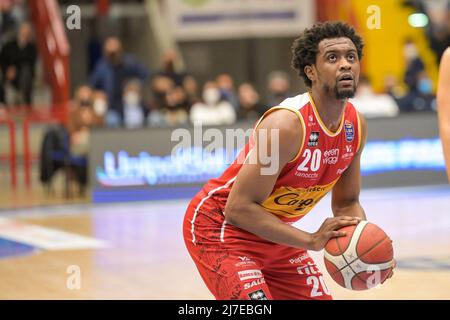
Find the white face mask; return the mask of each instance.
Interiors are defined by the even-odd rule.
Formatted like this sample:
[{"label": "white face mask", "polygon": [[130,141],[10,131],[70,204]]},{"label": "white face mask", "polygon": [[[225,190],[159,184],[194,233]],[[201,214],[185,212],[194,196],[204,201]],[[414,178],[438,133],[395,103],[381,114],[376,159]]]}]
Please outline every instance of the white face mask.
[{"label": "white face mask", "polygon": [[138,105],[140,102],[140,96],[135,92],[128,92],[124,97],[124,101],[126,105]]},{"label": "white face mask", "polygon": [[107,105],[105,100],[101,99],[96,99],[94,102],[93,107],[94,111],[98,116],[102,116],[106,113],[107,109]]},{"label": "white face mask", "polygon": [[211,105],[215,105],[220,99],[220,91],[217,89],[213,88],[209,88],[209,89],[204,90],[203,95],[203,99],[206,104]]}]

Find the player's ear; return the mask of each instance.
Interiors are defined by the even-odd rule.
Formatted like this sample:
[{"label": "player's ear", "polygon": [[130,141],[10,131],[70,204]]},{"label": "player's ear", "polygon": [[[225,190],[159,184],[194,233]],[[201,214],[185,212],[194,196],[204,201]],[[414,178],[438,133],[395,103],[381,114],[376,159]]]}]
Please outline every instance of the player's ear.
[{"label": "player's ear", "polygon": [[316,77],[315,70],[312,65],[308,65],[304,67],[304,71],[309,80],[312,82],[314,81]]}]

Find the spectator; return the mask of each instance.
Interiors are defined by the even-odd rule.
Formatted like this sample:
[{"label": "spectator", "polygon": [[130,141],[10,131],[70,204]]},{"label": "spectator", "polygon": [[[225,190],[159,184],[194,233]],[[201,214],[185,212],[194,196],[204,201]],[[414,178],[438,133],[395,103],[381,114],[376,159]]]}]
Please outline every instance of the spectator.
[{"label": "spectator", "polygon": [[396,102],[393,97],[388,94],[375,94],[371,86],[369,79],[365,76],[361,76],[356,93],[355,97],[350,101],[354,104],[358,111],[362,113],[366,118],[389,117],[394,117],[398,115],[399,109]]},{"label": "spectator", "polygon": [[86,85],[82,85],[76,89],[75,95],[73,100],[69,111],[69,115],[73,115],[73,118],[69,116],[69,127],[78,127],[79,117],[79,111],[84,109],[88,109],[91,114],[92,111],[92,124],[96,126],[100,126],[103,120],[101,115],[97,114],[94,109],[94,104],[98,96],[102,96],[103,93],[99,92],[94,92],[90,87]]},{"label": "spectator", "polygon": [[191,123],[205,125],[226,125],[233,124],[236,120],[236,114],[232,105],[227,101],[221,100],[221,96],[219,88],[216,82],[210,81],[205,84],[204,87],[202,96],[203,102],[196,103],[191,109],[190,114]]},{"label": "spectator", "polygon": [[101,120],[101,124],[104,124],[103,123],[105,119],[104,119],[107,113],[108,107],[107,95],[102,91],[98,90],[95,90],[93,94],[93,109],[95,113]]},{"label": "spectator", "polygon": [[405,112],[416,111],[425,111],[435,109],[435,98],[432,91],[432,82],[426,72],[424,64],[418,53],[417,47],[412,40],[407,40],[405,43],[404,52],[405,60],[407,65],[404,80],[409,90],[405,96],[401,97],[398,101],[399,106],[401,111]]},{"label": "spectator", "polygon": [[398,80],[397,77],[391,74],[389,74],[384,77],[384,92],[388,94],[393,97],[397,102],[400,97],[401,97],[405,95],[405,89],[400,85]]},{"label": "spectator", "polygon": [[12,1],[0,1],[0,50],[4,44],[13,40],[15,36],[16,32],[16,21],[13,14],[12,7]]},{"label": "spectator", "polygon": [[102,117],[97,116],[93,108],[94,96],[94,92],[87,86],[81,86],[76,91],[75,95],[69,114],[69,121],[67,126],[69,145],[69,150],[70,166],[71,172],[75,177],[80,187],[80,194],[84,194],[88,180],[88,172],[87,161],[90,144],[90,132],[91,128],[101,125]]},{"label": "spectator", "polygon": [[183,87],[185,91],[189,107],[187,110],[189,112],[191,107],[196,103],[200,102],[201,100],[198,95],[198,84],[196,80],[193,76],[187,75],[184,79],[183,83]]},{"label": "spectator", "polygon": [[224,73],[217,76],[216,81],[221,94],[221,99],[227,101],[234,107],[236,111],[238,111],[239,105],[238,97],[237,96],[235,92],[233,79],[232,78],[229,74]]},{"label": "spectator", "polygon": [[137,78],[143,82],[147,80],[149,76],[148,70],[140,64],[131,56],[123,52],[122,44],[118,38],[111,37],[105,40],[103,56],[97,64],[90,79],[90,83],[93,88],[104,91],[108,98],[108,110],[107,119],[110,119],[110,123],[116,121],[123,125],[124,113],[122,95],[125,83],[130,79]]},{"label": "spectator", "polygon": [[290,96],[290,83],[289,76],[285,72],[281,71],[272,71],[268,76],[267,86],[268,88],[268,95],[266,104],[267,108],[274,106],[276,106],[284,100]]},{"label": "spectator", "polygon": [[167,104],[166,97],[168,93],[175,85],[172,79],[168,77],[160,75],[158,75],[153,78],[151,85],[152,96],[151,103],[151,108],[156,110],[160,110],[166,108]]},{"label": "spectator", "polygon": [[414,42],[410,39],[405,41],[404,50],[404,56],[406,64],[406,71],[404,76],[404,80],[410,91],[417,91],[417,87],[416,87],[418,79],[417,78],[419,73],[423,71],[425,68],[424,64],[421,58],[420,58],[418,50]]},{"label": "spectator", "polygon": [[176,86],[182,86],[183,84],[184,79],[186,75],[184,72],[180,72],[176,70],[176,64],[177,54],[175,50],[171,49],[169,49],[164,52],[161,64],[161,69],[158,74],[169,78],[173,81]]},{"label": "spectator", "polygon": [[254,121],[258,119],[262,114],[262,107],[260,103],[259,104],[260,99],[259,95],[256,91],[254,87],[249,83],[244,83],[239,86],[238,93],[239,104],[238,119],[246,121]]},{"label": "spectator", "polygon": [[5,96],[6,105],[14,105],[25,104],[29,110],[31,106],[33,82],[35,65],[37,57],[37,52],[35,44],[32,40],[32,30],[29,23],[22,23],[16,39],[5,44],[0,54],[0,60],[2,72],[4,76]]},{"label": "spectator", "polygon": [[186,124],[188,121],[188,112],[187,110],[189,106],[186,93],[181,86],[175,86],[168,89],[164,98],[164,106],[152,111],[148,117],[148,124],[154,127],[177,126]]},{"label": "spectator", "polygon": [[143,126],[145,122],[145,111],[142,102],[142,86],[139,80],[133,79],[128,82],[125,86],[123,94],[124,116],[124,123],[126,128],[130,129],[139,128]]}]

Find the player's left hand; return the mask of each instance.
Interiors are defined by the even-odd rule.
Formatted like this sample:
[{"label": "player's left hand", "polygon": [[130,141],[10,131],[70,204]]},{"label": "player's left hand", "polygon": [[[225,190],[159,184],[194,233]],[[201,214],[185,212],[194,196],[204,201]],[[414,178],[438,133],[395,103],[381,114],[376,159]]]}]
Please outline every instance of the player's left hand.
[{"label": "player's left hand", "polygon": [[393,265],[389,274],[386,278],[382,283],[384,283],[386,280],[391,278],[394,274],[394,270],[396,266],[396,261],[395,258],[393,261]]}]

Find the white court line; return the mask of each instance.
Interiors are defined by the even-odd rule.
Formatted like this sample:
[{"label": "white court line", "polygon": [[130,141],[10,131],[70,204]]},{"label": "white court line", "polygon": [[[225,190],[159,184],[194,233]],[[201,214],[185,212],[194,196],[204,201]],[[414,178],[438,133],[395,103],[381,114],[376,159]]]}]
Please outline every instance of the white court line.
[{"label": "white court line", "polygon": [[65,250],[103,248],[107,247],[107,243],[105,241],[78,235],[62,231],[24,223],[12,219],[0,218],[0,237],[10,240],[47,250]]}]

